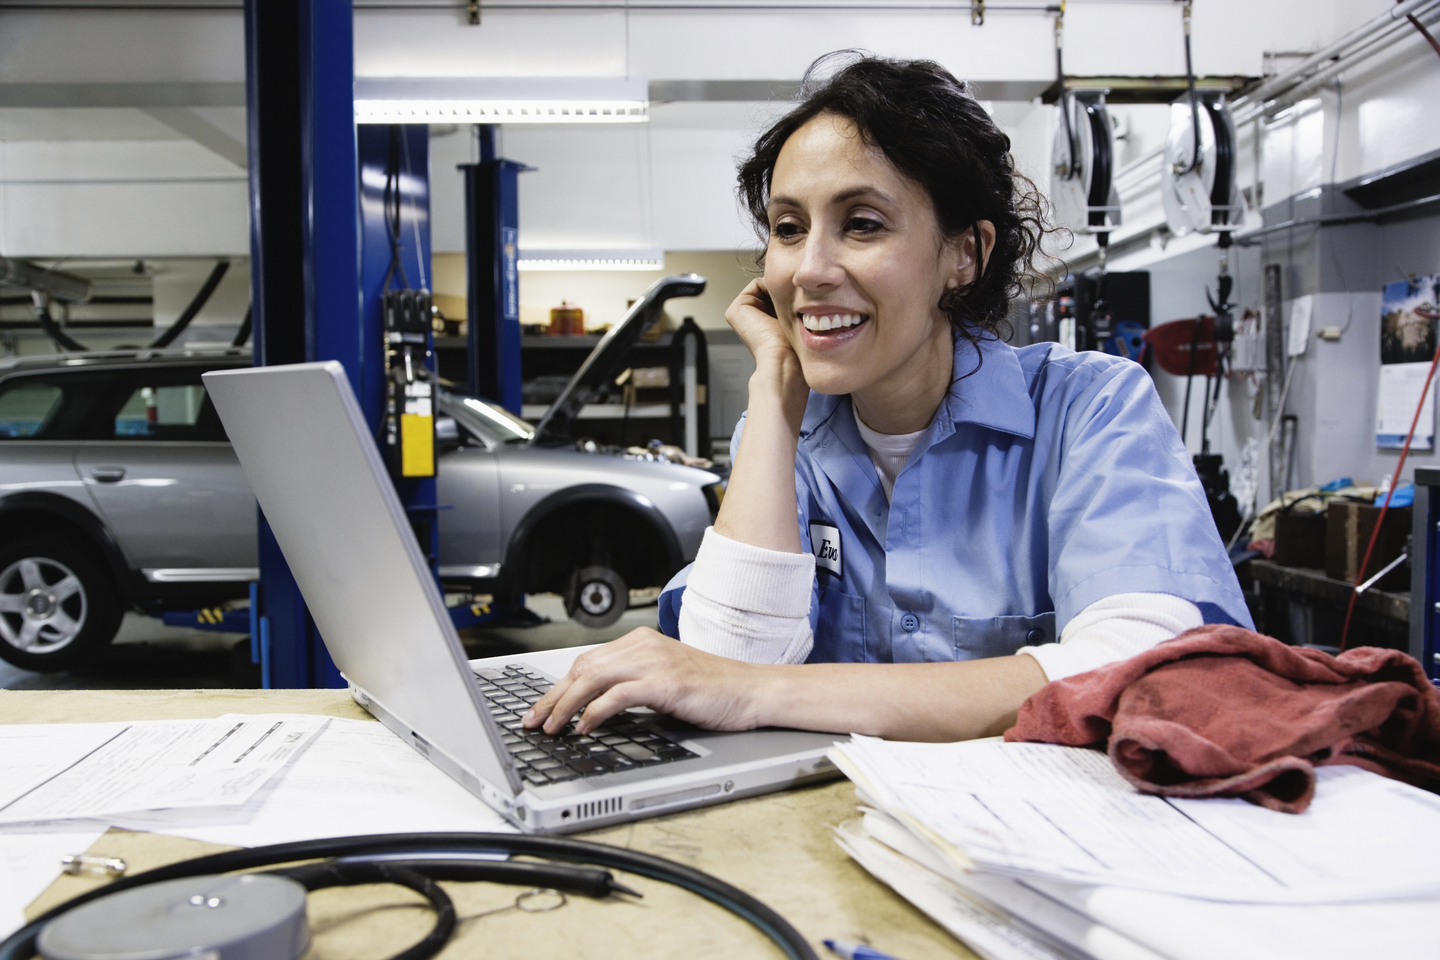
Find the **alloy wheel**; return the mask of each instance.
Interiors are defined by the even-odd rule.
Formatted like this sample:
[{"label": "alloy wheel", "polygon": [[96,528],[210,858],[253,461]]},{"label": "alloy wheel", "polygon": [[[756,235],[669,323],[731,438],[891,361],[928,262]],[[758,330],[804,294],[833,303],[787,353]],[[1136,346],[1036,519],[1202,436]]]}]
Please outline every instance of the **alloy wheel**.
[{"label": "alloy wheel", "polygon": [[88,610],[86,593],[80,578],[66,565],[48,557],[34,556],[19,559],[0,571],[0,637],[13,648],[26,653],[43,655],[55,652],[71,644],[82,631]]}]

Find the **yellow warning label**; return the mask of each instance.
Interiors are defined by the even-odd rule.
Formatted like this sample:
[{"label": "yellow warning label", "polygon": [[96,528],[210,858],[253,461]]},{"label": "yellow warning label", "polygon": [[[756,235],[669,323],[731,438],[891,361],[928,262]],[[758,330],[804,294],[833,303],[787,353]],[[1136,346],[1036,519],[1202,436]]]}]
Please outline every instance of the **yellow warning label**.
[{"label": "yellow warning label", "polygon": [[434,475],[434,444],[433,417],[407,414],[402,414],[400,418],[402,453],[402,477],[425,477]]}]

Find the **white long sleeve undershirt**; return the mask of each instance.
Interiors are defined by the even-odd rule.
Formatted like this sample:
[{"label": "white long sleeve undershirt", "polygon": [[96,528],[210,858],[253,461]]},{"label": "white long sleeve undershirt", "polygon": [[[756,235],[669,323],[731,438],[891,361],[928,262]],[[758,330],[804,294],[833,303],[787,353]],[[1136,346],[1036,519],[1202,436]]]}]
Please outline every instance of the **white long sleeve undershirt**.
[{"label": "white long sleeve undershirt", "polygon": [[[812,554],[792,554],[748,545],[727,538],[708,528],[687,583],[679,618],[680,639],[688,645],[729,658],[754,663],[802,663],[814,646],[809,617],[815,562]],[[1021,648],[1017,653],[1035,657],[1049,681],[1071,676],[1135,655],[1204,622],[1197,606],[1187,600],[1161,593],[1130,593],[1104,598],[1085,608],[1063,628],[1059,642]]]},{"label": "white long sleeve undershirt", "polygon": [[678,620],[680,639],[691,646],[732,659],[755,663],[799,663],[805,660],[814,644],[809,617],[812,583],[815,576],[814,554],[794,554],[748,545],[723,536],[710,527],[706,531],[687,581]]}]

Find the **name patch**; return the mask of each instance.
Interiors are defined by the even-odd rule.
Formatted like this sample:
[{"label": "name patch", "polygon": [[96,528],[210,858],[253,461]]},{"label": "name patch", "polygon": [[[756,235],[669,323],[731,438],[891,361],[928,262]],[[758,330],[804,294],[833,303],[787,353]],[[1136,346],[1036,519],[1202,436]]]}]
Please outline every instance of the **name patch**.
[{"label": "name patch", "polygon": [[840,531],[834,526],[812,522],[809,526],[812,548],[816,561],[817,569],[824,569],[838,577],[843,576],[842,565],[842,555]]}]

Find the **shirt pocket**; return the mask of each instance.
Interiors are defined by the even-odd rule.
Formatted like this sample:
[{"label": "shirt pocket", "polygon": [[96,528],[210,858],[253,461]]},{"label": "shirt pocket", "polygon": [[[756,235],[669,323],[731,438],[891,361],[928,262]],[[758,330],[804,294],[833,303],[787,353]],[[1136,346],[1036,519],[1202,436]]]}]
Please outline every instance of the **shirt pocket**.
[{"label": "shirt pocket", "polygon": [[877,658],[867,643],[865,598],[844,594],[834,588],[820,590],[819,613],[814,646],[806,662],[872,662]]},{"label": "shirt pocket", "polygon": [[1021,648],[1055,641],[1055,614],[1051,612],[1032,617],[1020,616],[1008,616],[973,618],[953,617],[955,655],[957,660],[986,658],[1011,655]]}]

